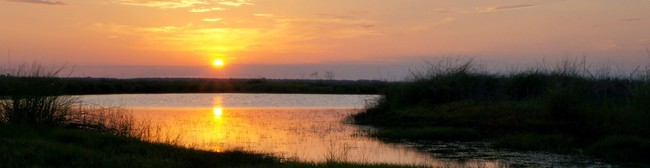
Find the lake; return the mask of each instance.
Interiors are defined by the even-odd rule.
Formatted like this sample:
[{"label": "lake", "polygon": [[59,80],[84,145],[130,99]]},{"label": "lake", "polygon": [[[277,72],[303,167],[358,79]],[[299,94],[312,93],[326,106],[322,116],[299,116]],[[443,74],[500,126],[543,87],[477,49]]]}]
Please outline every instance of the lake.
[{"label": "lake", "polygon": [[348,116],[360,112],[367,105],[379,97],[375,95],[335,95],[313,94],[121,94],[119,95],[92,95],[80,96],[82,102],[106,106],[121,106],[132,112],[137,121],[146,121],[155,127],[158,135],[155,140],[165,142],[172,142],[185,146],[212,151],[241,150],[272,154],[280,157],[311,162],[322,162],[330,160],[369,163],[386,163],[451,167],[485,167],[540,166],[545,167],[568,166],[610,166],[602,162],[587,157],[538,152],[524,152],[492,149],[488,142],[445,142],[423,141],[402,141],[398,140],[384,141],[366,136],[373,128],[351,124]]}]

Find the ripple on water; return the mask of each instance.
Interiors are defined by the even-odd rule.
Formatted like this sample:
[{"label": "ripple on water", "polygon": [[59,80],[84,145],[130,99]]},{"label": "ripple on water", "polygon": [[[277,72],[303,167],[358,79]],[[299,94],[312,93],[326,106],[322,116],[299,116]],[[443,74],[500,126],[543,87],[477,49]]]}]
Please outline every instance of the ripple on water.
[{"label": "ripple on water", "polygon": [[429,153],[439,159],[452,161],[475,160],[476,162],[491,161],[495,161],[513,167],[617,167],[600,160],[586,156],[561,154],[548,152],[532,151],[525,151],[498,149],[491,146],[490,142],[486,141],[466,142],[427,141],[397,140],[399,141],[390,141],[390,143],[400,143],[417,149]]}]

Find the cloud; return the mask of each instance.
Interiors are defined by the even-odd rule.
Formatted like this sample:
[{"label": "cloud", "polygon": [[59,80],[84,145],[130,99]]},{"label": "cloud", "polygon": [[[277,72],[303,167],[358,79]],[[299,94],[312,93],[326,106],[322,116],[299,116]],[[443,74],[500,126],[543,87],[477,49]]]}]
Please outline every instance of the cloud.
[{"label": "cloud", "polygon": [[529,4],[521,4],[519,5],[498,6],[485,7],[467,8],[436,8],[432,10],[432,12],[437,13],[470,13],[489,12],[496,12],[510,10],[514,10],[530,8],[539,7],[539,5]]},{"label": "cloud", "polygon": [[179,30],[179,28],[174,26],[163,26],[159,27],[151,27],[145,28],[141,28],[139,29],[143,31],[154,32],[163,32],[167,33],[171,32],[175,32]]},{"label": "cloud", "polygon": [[204,53],[223,53],[246,50],[261,40],[259,39],[260,31],[255,29],[245,28],[212,28],[201,25],[194,25],[190,24],[183,26],[172,26],[174,25],[151,27],[144,27],[106,23],[97,23],[93,26],[98,30],[110,33],[110,35],[135,38],[134,42],[138,48],[154,50],[193,52]]},{"label": "cloud", "polygon": [[412,26],[406,30],[413,32],[423,31],[427,31],[436,26],[447,24],[455,21],[456,19],[456,17],[446,17],[439,20],[437,20],[433,22],[426,23],[413,26]]},{"label": "cloud", "polygon": [[136,6],[155,7],[163,9],[189,8],[203,6],[199,8],[193,8],[188,12],[201,13],[201,12],[220,11],[225,10],[224,8],[216,7],[206,7],[204,6],[224,5],[222,6],[239,7],[245,5],[255,5],[249,0],[113,0],[113,2],[119,4]]},{"label": "cloud", "polygon": [[350,38],[373,35],[378,35],[378,32],[372,28],[376,26],[374,21],[358,19],[350,20],[351,19],[329,18],[294,18],[290,19],[282,19],[278,20],[280,26],[292,33],[285,33],[288,34],[295,34],[299,36],[302,34],[302,37],[318,39],[339,39]]},{"label": "cloud", "polygon": [[237,0],[235,1],[225,1],[219,2],[219,4],[229,6],[238,7],[244,5],[252,5],[254,4],[249,1],[251,0]]},{"label": "cloud", "polygon": [[537,5],[529,4],[520,4],[522,5],[517,5],[503,6],[489,7],[480,9],[479,12],[492,12],[508,10],[512,10],[521,9],[537,7]]},{"label": "cloud", "polygon": [[468,9],[456,8],[435,8],[437,9],[433,9],[432,12],[437,13],[464,13],[472,11]]},{"label": "cloud", "polygon": [[[636,22],[644,20],[643,18],[624,18],[626,19],[621,19],[619,20],[606,23],[603,23],[592,25],[592,27],[597,28],[601,27],[618,26],[620,24],[625,24],[631,22]],[[617,22],[619,23],[616,23]]]},{"label": "cloud", "polygon": [[626,22],[639,21],[643,19],[640,18],[625,18],[627,19],[622,19],[618,21],[620,22]]},{"label": "cloud", "polygon": [[166,9],[184,8],[193,7],[197,5],[207,4],[209,3],[204,0],[118,0],[114,2],[121,4],[135,6],[156,7]]},{"label": "cloud", "polygon": [[255,13],[254,16],[261,17],[274,17],[275,15],[268,13]]},{"label": "cloud", "polygon": [[456,20],[456,18],[454,17],[448,17],[444,18],[438,22],[436,23],[439,24],[444,24],[452,22]]},{"label": "cloud", "polygon": [[213,11],[221,11],[225,10],[224,8],[214,7],[212,8],[196,8],[189,10],[189,12],[198,13],[208,12]]},{"label": "cloud", "polygon": [[345,19],[360,19],[356,16],[350,15],[341,15],[325,14],[319,14],[319,16],[328,18]]},{"label": "cloud", "polygon": [[208,22],[217,22],[223,20],[222,18],[206,18],[204,19],[203,20],[203,21]]},{"label": "cloud", "polygon": [[373,28],[377,25],[371,24],[362,24],[360,25],[359,26],[359,27],[364,28]]},{"label": "cloud", "polygon": [[9,2],[15,2],[32,3],[37,4],[54,5],[65,5],[67,4],[60,1],[44,0],[6,0]]},{"label": "cloud", "polygon": [[254,53],[260,51],[267,53],[288,53],[301,52],[308,53],[331,50],[340,47],[340,42],[348,39],[375,36],[380,34],[375,21],[358,19],[351,20],[347,19],[312,17],[286,17],[276,16],[269,18],[263,18],[274,20],[273,24],[264,26],[241,26],[233,24],[221,24],[217,26],[206,22],[219,23],[229,19],[227,18],[202,18],[203,23],[191,24],[184,26],[171,25],[161,26],[150,26],[146,27],[105,23],[99,23],[94,26],[98,31],[105,32],[109,35],[133,39],[133,46],[144,49],[150,50],[177,51],[199,53],[203,55],[216,54],[233,55],[238,52],[249,52]]}]

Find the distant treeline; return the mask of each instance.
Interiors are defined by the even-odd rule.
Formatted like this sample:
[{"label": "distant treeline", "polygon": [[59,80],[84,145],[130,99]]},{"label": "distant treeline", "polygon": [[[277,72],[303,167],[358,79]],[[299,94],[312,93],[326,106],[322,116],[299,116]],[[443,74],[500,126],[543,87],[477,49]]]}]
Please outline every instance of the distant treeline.
[{"label": "distant treeline", "polygon": [[149,78],[127,79],[97,78],[62,78],[61,81],[65,94],[109,94],[132,93],[293,93],[348,94],[378,94],[379,90],[386,82],[371,80],[318,80],[274,79],[223,79],[201,78]]}]

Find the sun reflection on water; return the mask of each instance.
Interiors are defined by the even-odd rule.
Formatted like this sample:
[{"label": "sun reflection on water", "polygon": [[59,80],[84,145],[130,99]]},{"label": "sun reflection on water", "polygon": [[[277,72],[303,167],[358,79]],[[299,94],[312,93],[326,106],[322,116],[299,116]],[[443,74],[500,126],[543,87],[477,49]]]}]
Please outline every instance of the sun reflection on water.
[{"label": "sun reflection on water", "polygon": [[[225,141],[226,137],[226,135],[223,129],[224,129],[224,127],[225,121],[223,117],[224,115],[223,96],[216,96],[213,98],[213,102],[212,113],[213,113],[212,128],[210,131],[206,131],[204,137],[211,137],[212,141],[223,142]],[[222,152],[224,151],[223,146],[219,145],[211,145],[210,149],[216,152]]]},{"label": "sun reflection on water", "polygon": [[213,106],[213,111],[214,117],[216,120],[220,120],[222,119],[223,111],[223,107],[219,106],[215,106],[214,108]]},{"label": "sun reflection on water", "polygon": [[217,96],[212,99],[214,99],[213,110],[214,118],[217,120],[221,120],[223,115],[223,97],[221,96]]},{"label": "sun reflection on water", "polygon": [[268,153],[280,157],[295,158],[301,161],[310,162],[323,162],[330,158],[334,158],[354,162],[374,163],[378,162],[387,163],[420,164],[432,165],[445,163],[434,160],[428,155],[420,153],[414,150],[402,147],[395,147],[369,138],[352,136],[358,132],[358,128],[351,125],[343,124],[344,117],[357,111],[356,109],[272,108],[233,108],[225,105],[233,100],[221,95],[215,95],[211,100],[210,106],[203,108],[171,108],[163,110],[159,109],[151,110],[149,114],[156,114],[160,121],[166,123],[169,127],[164,128],[183,135],[179,143],[199,149],[221,152],[232,150],[241,150],[259,153]]}]

